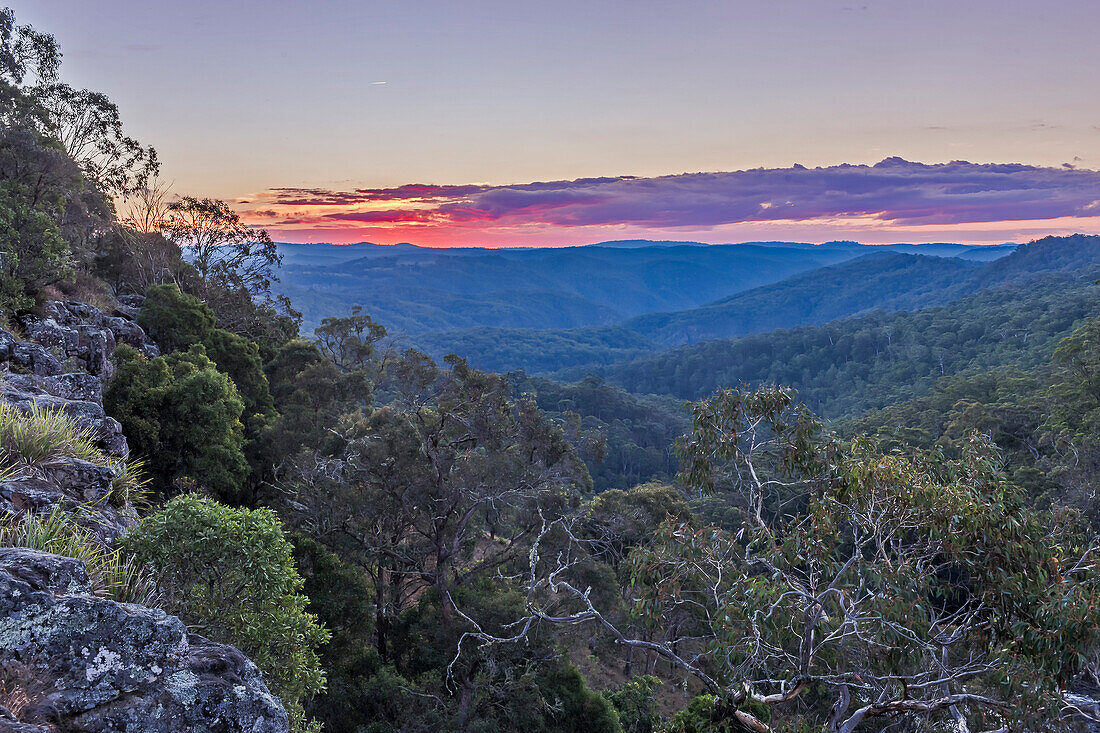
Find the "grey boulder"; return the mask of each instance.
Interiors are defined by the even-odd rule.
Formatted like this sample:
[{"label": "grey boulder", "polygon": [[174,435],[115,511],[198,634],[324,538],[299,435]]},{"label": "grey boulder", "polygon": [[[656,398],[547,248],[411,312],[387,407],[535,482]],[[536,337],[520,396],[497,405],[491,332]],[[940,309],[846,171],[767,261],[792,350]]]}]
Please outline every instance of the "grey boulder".
[{"label": "grey boulder", "polygon": [[7,660],[8,676],[16,676],[27,692],[19,710],[8,710],[11,723],[85,733],[166,733],[170,731],[280,733],[288,730],[287,714],[279,702],[268,690],[257,667],[235,648],[189,634],[180,620],[157,609],[116,602],[94,596],[82,562],[23,548],[0,549],[0,659]]}]

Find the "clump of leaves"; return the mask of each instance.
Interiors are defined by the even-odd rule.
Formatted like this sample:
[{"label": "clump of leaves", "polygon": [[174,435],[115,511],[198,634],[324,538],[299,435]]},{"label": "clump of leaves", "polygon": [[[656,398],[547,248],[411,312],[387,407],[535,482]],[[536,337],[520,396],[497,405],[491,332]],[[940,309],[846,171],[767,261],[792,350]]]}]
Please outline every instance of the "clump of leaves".
[{"label": "clump of leaves", "polygon": [[604,690],[600,693],[612,704],[618,713],[620,724],[624,733],[654,733],[659,727],[661,720],[654,695],[655,690],[662,684],[661,680],[651,675],[635,676],[615,690]]},{"label": "clump of leaves", "polygon": [[317,651],[331,636],[306,609],[307,599],[301,592],[304,583],[295,566],[291,546],[275,513],[268,509],[235,509],[196,495],[180,495],[146,519],[121,541],[123,549],[158,570],[165,609],[204,629],[206,635],[238,647],[256,662],[273,692],[281,698],[291,717],[294,732],[310,730],[300,702],[323,690],[325,680]]}]

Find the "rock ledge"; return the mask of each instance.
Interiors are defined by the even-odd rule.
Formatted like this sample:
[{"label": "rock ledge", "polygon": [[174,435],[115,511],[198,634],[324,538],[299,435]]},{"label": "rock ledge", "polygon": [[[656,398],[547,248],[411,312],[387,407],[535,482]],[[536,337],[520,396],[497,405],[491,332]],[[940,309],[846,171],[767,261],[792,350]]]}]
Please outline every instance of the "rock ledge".
[{"label": "rock ledge", "polygon": [[0,689],[19,689],[0,713],[0,730],[29,730],[86,732],[165,733],[170,731],[280,733],[288,730],[287,713],[267,689],[257,668],[237,649],[188,633],[182,621],[159,610],[111,601],[92,595],[87,573],[81,561],[23,548],[0,548]]}]

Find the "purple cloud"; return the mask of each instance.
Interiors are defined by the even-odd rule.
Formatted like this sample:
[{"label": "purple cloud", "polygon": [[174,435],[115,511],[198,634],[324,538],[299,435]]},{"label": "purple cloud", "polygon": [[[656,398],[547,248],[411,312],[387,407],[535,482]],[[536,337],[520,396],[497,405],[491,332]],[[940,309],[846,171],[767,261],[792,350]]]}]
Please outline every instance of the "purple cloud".
[{"label": "purple cloud", "polygon": [[357,189],[348,193],[318,189],[274,189],[266,195],[268,203],[282,205],[359,206],[388,201],[385,211],[325,213],[319,219],[363,222],[372,224],[421,222],[581,226],[625,224],[651,228],[704,227],[751,222],[859,217],[900,224],[943,225],[985,222],[1100,216],[1100,171],[1011,164],[977,164],[964,161],[927,165],[894,157],[871,166],[846,164],[814,168],[755,169],[730,172],[698,173],[647,178],[611,177],[497,186],[438,186],[415,184],[386,189]]}]

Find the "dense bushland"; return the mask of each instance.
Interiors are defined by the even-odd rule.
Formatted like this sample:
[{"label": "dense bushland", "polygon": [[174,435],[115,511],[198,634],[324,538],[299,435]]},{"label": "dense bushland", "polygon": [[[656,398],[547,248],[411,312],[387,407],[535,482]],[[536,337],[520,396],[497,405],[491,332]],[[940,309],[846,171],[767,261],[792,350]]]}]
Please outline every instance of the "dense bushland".
[{"label": "dense bushland", "polygon": [[[440,360],[393,345],[384,326],[359,309],[321,319],[313,334],[299,334],[297,313],[273,292],[280,255],[265,233],[246,228],[223,201],[173,196],[156,182],[156,152],[124,136],[118,112],[106,97],[59,82],[59,52],[51,36],[17,25],[9,10],[0,21],[0,308],[9,327],[51,297],[85,298],[109,307],[121,295],[143,295],[137,321],[160,343],[161,357],[118,346],[104,405],[122,425],[135,456],[111,460],[59,413],[0,410],[0,475],[4,480],[71,455],[115,470],[118,503],[141,510],[140,524],[109,548],[84,530],[76,513],[24,514],[2,518],[0,540],[85,559],[101,593],[162,606],[215,640],[237,645],[255,660],[301,731],[652,731],[1062,730],[1071,725],[1064,690],[1100,668],[1100,588],[1094,504],[1100,412],[1100,325],[1092,273],[1055,274],[974,294],[947,305],[691,346],[570,383],[480,371],[455,354]],[[1083,243],[1072,239],[1029,247],[1024,260],[1050,250],[1067,270]],[[837,433],[811,410],[854,417]],[[75,146],[73,125],[99,119]]]}]

